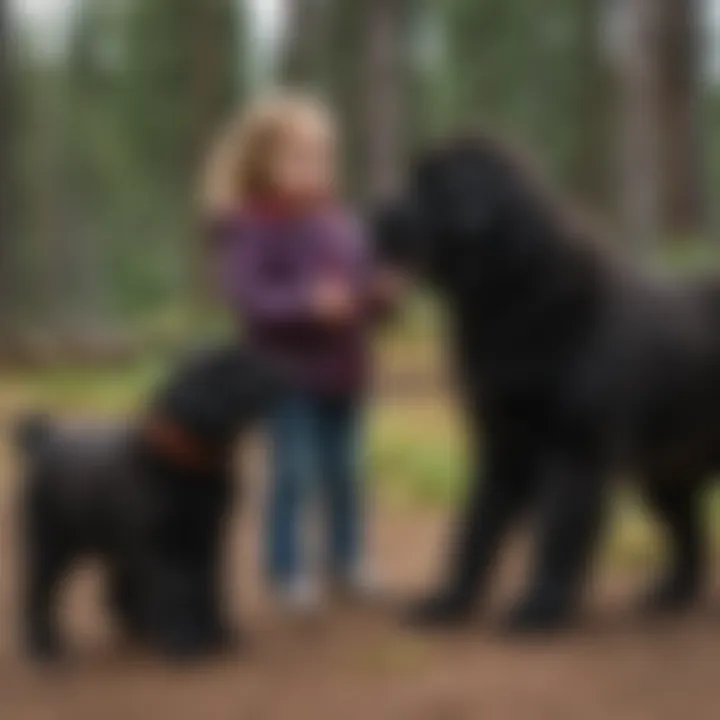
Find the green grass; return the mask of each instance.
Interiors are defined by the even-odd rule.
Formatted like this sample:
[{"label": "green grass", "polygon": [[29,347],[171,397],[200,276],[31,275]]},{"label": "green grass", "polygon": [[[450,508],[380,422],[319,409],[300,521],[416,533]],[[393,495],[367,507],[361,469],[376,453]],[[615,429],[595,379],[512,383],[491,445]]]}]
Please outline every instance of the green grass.
[{"label": "green grass", "polygon": [[437,397],[428,400],[402,403],[387,401],[377,402],[369,418],[367,460],[370,473],[378,485],[380,491],[397,500],[428,505],[448,505],[458,500],[466,476],[467,456],[459,423],[448,402]]},{"label": "green grass", "polygon": [[147,358],[139,362],[133,363],[120,369],[95,369],[62,367],[37,373],[0,373],[0,395],[11,401],[12,408],[34,409],[50,411],[66,414],[78,413],[85,414],[96,413],[106,415],[119,414],[133,409],[163,375],[166,364],[161,358]]},{"label": "green grass", "polygon": [[682,274],[711,270],[720,270],[720,249],[717,243],[710,240],[688,239],[679,238],[673,241],[669,241],[663,244],[658,252],[654,254],[655,264],[670,271]]}]

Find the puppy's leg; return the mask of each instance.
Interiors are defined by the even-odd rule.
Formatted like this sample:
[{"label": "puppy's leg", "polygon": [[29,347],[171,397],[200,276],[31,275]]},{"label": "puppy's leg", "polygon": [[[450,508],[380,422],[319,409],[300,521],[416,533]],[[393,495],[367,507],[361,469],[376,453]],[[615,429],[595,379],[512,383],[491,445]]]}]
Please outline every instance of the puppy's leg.
[{"label": "puppy's leg", "polygon": [[143,565],[143,612],[147,630],[147,636],[160,652],[171,657],[185,657],[195,654],[195,640],[189,632],[187,619],[192,613],[191,607],[193,586],[180,557],[162,552],[154,551],[146,558]]},{"label": "puppy's leg", "polygon": [[122,568],[112,569],[109,580],[109,606],[118,619],[123,631],[133,639],[139,640],[145,636],[146,628],[142,605],[141,591],[138,577],[129,568]]},{"label": "puppy's leg", "polygon": [[582,589],[601,522],[604,499],[605,476],[592,462],[561,459],[547,465],[545,469],[536,548],[537,556],[534,562],[529,588],[510,613],[507,627],[510,632],[527,632],[551,630],[566,623]]},{"label": "puppy's leg", "polygon": [[531,500],[533,491],[531,471],[533,453],[520,442],[514,445],[510,441],[496,444],[489,452],[489,462],[485,479],[478,476],[472,481],[469,502],[459,522],[450,561],[449,576],[439,593],[417,604],[410,612],[410,621],[422,625],[434,625],[451,624],[465,619],[472,613],[476,600],[483,594],[489,574],[501,543],[511,527]]},{"label": "puppy's leg", "polygon": [[230,651],[238,649],[242,641],[241,632],[230,623],[226,615],[226,610],[223,606],[222,576],[223,564],[223,555],[222,551],[225,526],[224,519],[213,529],[200,558],[197,570],[197,586],[199,591],[197,616],[199,624],[210,651]]},{"label": "puppy's leg", "polygon": [[147,609],[148,633],[160,651],[174,658],[189,659],[205,655],[231,645],[232,634],[221,618],[221,573],[222,548],[226,525],[226,511],[230,503],[230,481],[223,484],[213,477],[213,484],[209,483],[181,497],[173,495],[167,499],[168,511],[163,521],[156,529],[142,560],[147,580],[144,604]]},{"label": "puppy's leg", "polygon": [[154,556],[147,565],[147,575],[149,579],[145,586],[145,602],[147,623],[147,634],[158,650],[169,657],[182,660],[195,658],[206,654],[215,648],[218,640],[210,637],[210,627],[214,621],[214,617],[208,618],[208,607],[213,601],[208,593],[206,568],[196,552],[190,553],[174,552],[170,554],[162,553]]},{"label": "puppy's leg", "polygon": [[668,532],[671,556],[669,567],[658,583],[642,598],[642,609],[649,611],[664,612],[681,611],[696,599],[702,586],[705,560],[705,545],[700,519],[700,512],[697,488],[697,484],[688,482],[676,481],[649,484],[645,489],[645,495],[651,508],[657,511]]},{"label": "puppy's leg", "polygon": [[26,556],[26,588],[27,596],[25,600],[26,627],[28,650],[32,657],[41,660],[51,660],[59,654],[60,648],[58,633],[55,625],[54,608],[58,586],[63,574],[68,568],[69,554],[63,544],[61,536],[53,537],[46,530],[36,527],[31,530],[27,539]]},{"label": "puppy's leg", "polygon": [[138,577],[139,603],[145,636],[155,650],[170,658],[184,659],[198,654],[199,643],[193,619],[198,580],[193,568],[193,555],[196,544],[197,513],[202,511],[202,504],[198,508],[192,498],[187,499],[188,488],[170,477],[159,476],[152,485],[154,493],[148,502],[149,507],[138,536],[138,542],[126,551],[134,575]]}]

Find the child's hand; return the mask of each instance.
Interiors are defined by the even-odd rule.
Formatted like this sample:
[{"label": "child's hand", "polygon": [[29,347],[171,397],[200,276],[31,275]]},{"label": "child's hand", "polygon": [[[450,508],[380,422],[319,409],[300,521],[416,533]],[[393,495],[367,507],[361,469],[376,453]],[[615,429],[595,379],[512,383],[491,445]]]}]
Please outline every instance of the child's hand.
[{"label": "child's hand", "polygon": [[390,307],[396,305],[407,292],[408,280],[406,276],[402,273],[392,269],[386,268],[379,271],[376,275],[373,281],[372,292],[373,301],[383,307]]},{"label": "child's hand", "polygon": [[322,320],[333,323],[341,323],[349,320],[357,310],[357,304],[346,283],[335,281],[326,281],[319,286],[315,293],[313,302],[315,311]]}]

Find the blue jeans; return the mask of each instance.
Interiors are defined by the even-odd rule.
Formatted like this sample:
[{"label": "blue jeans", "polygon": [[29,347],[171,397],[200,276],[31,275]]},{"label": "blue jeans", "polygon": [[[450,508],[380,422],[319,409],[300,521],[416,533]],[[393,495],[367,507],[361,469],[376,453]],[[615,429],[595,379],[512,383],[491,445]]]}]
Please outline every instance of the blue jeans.
[{"label": "blue jeans", "polygon": [[326,521],[330,567],[331,571],[340,575],[350,572],[356,566],[361,550],[361,510],[358,455],[361,408],[355,399],[330,399],[307,393],[295,393],[282,400],[270,424],[273,472],[268,521],[268,569],[272,582],[288,583],[303,571],[302,560],[303,538],[301,534],[302,511],[307,508],[309,500],[320,493]]}]

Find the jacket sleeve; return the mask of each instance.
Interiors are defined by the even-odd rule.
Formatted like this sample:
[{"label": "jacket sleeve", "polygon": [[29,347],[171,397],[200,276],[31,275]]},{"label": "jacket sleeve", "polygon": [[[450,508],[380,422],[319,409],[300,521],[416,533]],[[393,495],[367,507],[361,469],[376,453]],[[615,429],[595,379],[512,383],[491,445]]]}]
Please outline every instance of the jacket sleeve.
[{"label": "jacket sleeve", "polygon": [[240,234],[220,248],[219,258],[220,266],[219,270],[221,287],[224,297],[231,307],[251,321],[270,324],[294,324],[312,321],[314,317],[312,298],[314,281],[309,264],[302,262],[289,262],[276,258],[253,237]]}]

